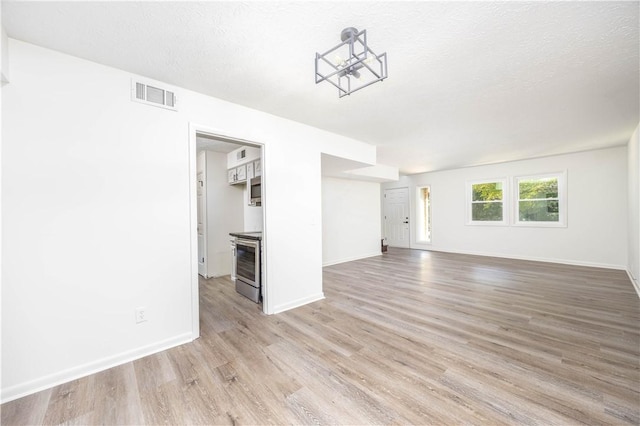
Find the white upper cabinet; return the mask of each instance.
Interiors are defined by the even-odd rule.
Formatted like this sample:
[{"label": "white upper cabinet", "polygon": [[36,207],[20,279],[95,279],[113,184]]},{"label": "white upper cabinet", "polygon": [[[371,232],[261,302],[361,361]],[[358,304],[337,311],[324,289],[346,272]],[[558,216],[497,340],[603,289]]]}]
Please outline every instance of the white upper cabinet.
[{"label": "white upper cabinet", "polygon": [[260,159],[261,155],[261,149],[259,148],[247,146],[243,146],[227,154],[227,168],[230,169],[236,167],[240,165],[246,164],[255,160]]},{"label": "white upper cabinet", "polygon": [[255,162],[251,162],[253,163],[248,163],[246,166],[246,170],[247,180],[249,180],[255,177],[254,170],[254,166]]},{"label": "white upper cabinet", "polygon": [[247,177],[247,170],[246,166],[247,165],[237,166],[236,171],[237,181],[246,181]]},{"label": "white upper cabinet", "polygon": [[243,183],[254,177],[261,176],[261,149],[259,148],[247,146],[243,146],[227,154],[228,180],[228,184],[234,184]]},{"label": "white upper cabinet", "polygon": [[236,182],[236,170],[235,168],[233,169],[229,169],[228,172],[228,183],[230,183],[231,184]]}]

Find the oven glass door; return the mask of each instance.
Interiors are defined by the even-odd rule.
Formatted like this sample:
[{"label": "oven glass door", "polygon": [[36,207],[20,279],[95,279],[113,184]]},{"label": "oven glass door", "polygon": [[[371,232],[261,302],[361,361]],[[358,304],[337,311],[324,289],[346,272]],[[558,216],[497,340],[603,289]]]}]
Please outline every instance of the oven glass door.
[{"label": "oven glass door", "polygon": [[257,256],[259,255],[258,242],[238,240],[236,243],[236,275],[237,279],[240,279],[251,284],[256,288],[259,284],[257,278]]}]

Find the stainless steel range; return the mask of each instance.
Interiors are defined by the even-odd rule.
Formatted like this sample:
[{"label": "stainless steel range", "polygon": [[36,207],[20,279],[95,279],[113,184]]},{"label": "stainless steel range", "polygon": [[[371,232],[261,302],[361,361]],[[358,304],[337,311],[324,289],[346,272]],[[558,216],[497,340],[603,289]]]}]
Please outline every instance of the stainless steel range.
[{"label": "stainless steel range", "polygon": [[230,235],[235,237],[235,254],[234,258],[236,282],[236,291],[255,302],[259,303],[261,299],[261,248],[262,232],[243,232],[241,233],[231,233]]}]

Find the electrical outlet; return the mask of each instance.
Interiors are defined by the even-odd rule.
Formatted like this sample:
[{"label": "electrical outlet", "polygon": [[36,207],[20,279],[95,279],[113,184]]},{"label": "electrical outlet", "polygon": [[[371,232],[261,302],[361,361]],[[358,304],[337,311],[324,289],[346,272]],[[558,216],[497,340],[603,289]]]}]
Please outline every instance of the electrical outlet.
[{"label": "electrical outlet", "polygon": [[135,313],[136,323],[139,323],[147,321],[146,307],[140,307],[136,308]]}]

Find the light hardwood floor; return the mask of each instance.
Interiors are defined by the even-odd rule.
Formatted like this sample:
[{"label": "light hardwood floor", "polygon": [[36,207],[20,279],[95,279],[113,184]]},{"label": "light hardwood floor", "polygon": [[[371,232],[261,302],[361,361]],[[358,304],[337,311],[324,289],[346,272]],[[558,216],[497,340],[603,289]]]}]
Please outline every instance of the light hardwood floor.
[{"label": "light hardwood floor", "polygon": [[194,342],[2,405],[2,424],[436,424],[640,424],[640,301],[624,271],[398,249],[391,249],[385,255],[324,268],[325,300],[278,315],[265,317],[254,303],[236,294],[229,278],[201,280],[201,338]]}]

